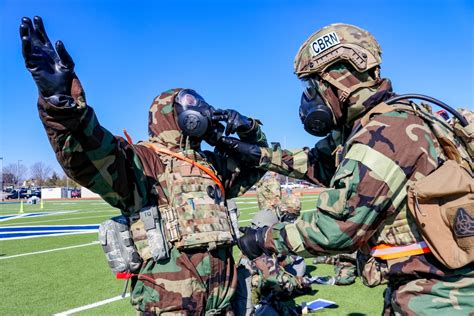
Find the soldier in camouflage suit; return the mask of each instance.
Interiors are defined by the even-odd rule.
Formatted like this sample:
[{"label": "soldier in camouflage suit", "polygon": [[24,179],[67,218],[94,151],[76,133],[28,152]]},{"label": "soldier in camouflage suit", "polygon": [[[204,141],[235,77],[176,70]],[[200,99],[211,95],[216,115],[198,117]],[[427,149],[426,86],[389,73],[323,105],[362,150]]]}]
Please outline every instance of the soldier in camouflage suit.
[{"label": "soldier in camouflage suit", "polygon": [[278,178],[278,174],[271,172],[267,172],[257,184],[256,186],[257,198],[258,206],[259,210],[271,210],[279,217],[280,215],[281,199],[282,197],[280,180],[279,182]]},{"label": "soldier in camouflage suit", "polygon": [[[185,137],[177,124],[175,99],[181,89],[168,90],[154,99],[149,112],[149,141],[132,144],[113,134],[99,124],[93,109],[87,104],[82,87],[74,72],[74,64],[61,41],[56,42],[56,52],[46,34],[41,18],[35,16],[34,23],[28,18],[23,18],[20,28],[24,56],[27,69],[31,72],[39,90],[38,108],[39,114],[57,158],[67,175],[82,185],[99,194],[109,204],[121,210],[122,214],[129,218],[136,216],[143,208],[152,205],[166,206],[170,198],[181,198],[172,194],[164,182],[164,173],[171,160],[171,156],[160,156],[151,148],[150,144],[174,153],[180,153],[214,171],[225,192],[222,200],[242,194],[259,180],[264,173],[252,167],[246,167],[242,160],[235,160],[217,151],[213,152],[200,150],[200,139]],[[231,244],[211,247],[209,243],[207,248],[180,250],[175,246],[170,250],[169,259],[156,261],[152,258],[144,259],[139,272],[132,280],[131,302],[142,315],[168,314],[193,315],[226,313],[237,282]],[[242,140],[267,147],[265,137],[256,121],[242,116],[234,111],[229,111],[227,126],[233,128]],[[207,175],[196,168],[183,164],[195,178],[193,185],[189,185],[186,192],[196,187],[196,201],[218,201],[219,187],[199,187],[199,181]],[[217,225],[216,218],[204,218],[204,225]],[[211,134],[206,140],[215,142],[215,135]],[[229,231],[221,233],[229,235]]]},{"label": "soldier in camouflage suit", "polygon": [[288,188],[282,192],[282,198],[281,217],[281,221],[292,222],[300,216],[302,205],[301,201],[298,195],[289,188]]},{"label": "soldier in camouflage suit", "polygon": [[[258,315],[265,315],[270,308],[278,312],[278,315],[291,315],[292,305],[294,305],[289,299],[310,290],[310,285],[305,277],[306,273],[306,265],[303,258],[291,255],[267,255],[265,254],[249,262],[249,270],[251,271],[252,305],[257,306],[256,311]],[[251,222],[250,227],[254,228],[263,227],[268,227],[278,222],[278,218],[269,210],[263,210],[256,213]],[[260,304],[269,306],[258,306]],[[246,227],[241,229],[245,231]]]},{"label": "soldier in camouflage suit", "polygon": [[[267,229],[250,230],[238,240],[242,251],[251,258],[257,257],[265,251],[283,254],[292,253],[307,257],[325,254],[351,253],[359,249],[358,259],[363,282],[370,286],[387,283],[383,315],[468,315],[474,312],[474,267],[472,262],[455,269],[448,268],[436,259],[424,242],[419,229],[408,211],[406,185],[429,175],[452,156],[472,172],[472,157],[467,153],[469,142],[455,136],[453,129],[443,120],[413,102],[400,101],[390,105],[383,103],[394,96],[390,81],[380,77],[381,49],[370,33],[357,27],[344,24],[332,24],[314,33],[301,47],[295,60],[295,72],[308,86],[301,99],[300,114],[306,130],[315,135],[330,133],[307,154],[303,151],[275,150],[244,144],[233,138],[222,139],[230,153],[251,156],[260,167],[293,177],[317,181],[329,187],[319,197],[314,211],[305,213],[293,224],[278,223]],[[452,144],[453,152],[444,151],[445,144]],[[383,250],[393,251],[391,256],[383,256]],[[417,249],[409,255],[405,249]]]}]

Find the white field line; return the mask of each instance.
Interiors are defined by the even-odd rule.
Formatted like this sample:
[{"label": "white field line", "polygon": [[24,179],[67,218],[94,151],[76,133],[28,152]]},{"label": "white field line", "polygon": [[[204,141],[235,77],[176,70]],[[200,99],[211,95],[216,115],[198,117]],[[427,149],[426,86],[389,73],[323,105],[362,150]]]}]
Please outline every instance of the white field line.
[{"label": "white field line", "polygon": [[[98,306],[105,305],[123,299],[123,297],[121,296],[117,296],[112,298],[86,305],[79,307],[66,311],[59,313],[53,315],[56,316],[65,316],[82,311],[94,308]],[[303,213],[303,212],[307,212],[312,210],[314,209],[308,209],[300,211]],[[251,219],[247,220],[238,221],[241,222],[249,222]],[[129,292],[125,297],[129,297],[130,296]],[[242,208],[239,210],[246,209],[250,209],[248,208]]]},{"label": "white field line", "polygon": [[[301,213],[310,212],[308,211],[313,211],[316,209],[312,208],[310,209],[306,209],[301,211]],[[253,219],[247,219],[245,220],[240,220],[237,222],[241,223],[245,222],[249,222]],[[251,213],[249,214],[253,214],[255,213]]]},{"label": "white field line", "polygon": [[54,233],[46,235],[37,235],[23,236],[8,238],[0,238],[0,241],[7,241],[21,239],[37,238],[46,237],[64,236],[69,235],[84,234],[97,233],[98,233],[98,230],[94,230],[90,231],[78,231],[68,232]]},{"label": "white field line", "polygon": [[[304,202],[307,202],[317,201],[317,199],[314,199],[312,200],[308,200]],[[257,213],[258,212],[251,212],[247,214],[252,215],[253,215]]]},{"label": "white field line", "polygon": [[16,226],[22,224],[35,224],[39,223],[56,222],[62,222],[70,220],[83,219],[97,218],[100,217],[107,216],[106,214],[102,214],[104,215],[90,216],[80,217],[66,218],[50,220],[35,221],[31,221],[20,223],[19,222],[8,224],[3,225],[3,227],[8,226]]},{"label": "white field line", "polygon": [[95,245],[99,243],[99,241],[94,241],[90,243],[77,245],[59,248],[57,248],[46,250],[34,252],[20,254],[2,257],[0,257],[0,260],[10,259],[13,258],[26,256],[33,255],[41,254],[46,253],[60,251],[65,250],[82,247],[93,245]]},{"label": "white field line", "polygon": [[50,216],[67,214],[74,213],[78,212],[80,210],[72,210],[70,211],[48,212],[44,214],[33,216],[27,216],[31,214],[37,214],[35,213],[31,213],[15,214],[11,214],[1,215],[4,216],[13,216],[6,218],[0,219],[0,222],[12,220],[22,219],[25,218],[27,219],[40,217],[45,216]]},{"label": "white field line", "polygon": [[[75,212],[80,211],[79,209],[65,210],[63,209],[65,208],[60,208],[62,209],[57,209],[41,210],[37,212],[19,213],[14,210],[8,209],[10,210],[1,210],[0,212],[0,216],[4,216],[15,215],[22,214],[20,215],[26,214],[45,213],[54,213]],[[5,212],[7,213],[2,213]]]},{"label": "white field line", "polygon": [[[58,222],[62,222],[70,220],[96,218],[106,216],[108,215],[104,214],[103,215],[91,216],[80,217],[66,218],[50,220],[34,221],[23,222],[19,222],[7,224],[2,225],[2,227],[13,226],[15,226],[23,224],[34,224],[41,223]],[[93,225],[95,223],[93,223],[89,225]]]},{"label": "white field line", "polygon": [[94,303],[72,309],[59,313],[53,315],[56,316],[65,316],[73,314],[82,311],[94,308],[99,306],[108,304],[113,302],[118,301],[130,296],[129,292],[124,296],[126,297],[118,296],[114,297]]}]

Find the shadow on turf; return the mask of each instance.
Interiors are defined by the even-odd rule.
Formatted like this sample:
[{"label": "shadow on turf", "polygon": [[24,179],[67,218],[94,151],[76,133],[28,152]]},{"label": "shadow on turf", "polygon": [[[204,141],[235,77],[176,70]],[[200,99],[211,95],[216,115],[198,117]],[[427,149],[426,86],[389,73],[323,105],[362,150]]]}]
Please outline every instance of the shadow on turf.
[{"label": "shadow on turf", "polygon": [[317,270],[317,267],[313,265],[307,265],[306,268],[306,272],[307,274],[311,274],[313,271]]}]

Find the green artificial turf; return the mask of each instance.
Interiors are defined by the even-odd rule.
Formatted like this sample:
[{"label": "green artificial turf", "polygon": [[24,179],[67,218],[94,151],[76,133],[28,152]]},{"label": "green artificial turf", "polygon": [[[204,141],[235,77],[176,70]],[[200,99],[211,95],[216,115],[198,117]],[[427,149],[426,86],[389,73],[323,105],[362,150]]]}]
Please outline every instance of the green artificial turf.
[{"label": "green artificial turf", "polygon": [[[10,240],[0,240],[0,286],[2,297],[0,308],[0,315],[51,315],[119,296],[123,291],[124,281],[115,279],[107,264],[105,256],[97,242],[97,233],[83,234]],[[0,227],[39,225],[98,224],[111,217],[118,215],[119,211],[100,200],[69,200],[67,201],[45,201],[42,210],[40,205],[23,205],[23,214],[39,212],[51,212],[51,215],[11,219],[0,221]],[[317,298],[322,298],[336,302],[338,307],[316,313],[330,315],[377,315],[381,313],[383,287],[369,289],[358,280],[354,285],[343,287],[337,286],[313,285],[313,294],[295,298],[295,303],[308,302]],[[117,301],[75,313],[79,315],[135,315],[135,311],[129,303],[129,298]],[[255,196],[236,199],[241,213],[240,220],[241,227],[248,225],[257,208]],[[311,275],[333,275],[333,266],[321,264],[313,266],[311,259],[306,259]],[[0,204],[0,216],[15,214],[20,215],[20,204]],[[318,196],[304,195],[302,199],[304,212],[312,210]],[[237,256],[238,248],[234,252]]]}]

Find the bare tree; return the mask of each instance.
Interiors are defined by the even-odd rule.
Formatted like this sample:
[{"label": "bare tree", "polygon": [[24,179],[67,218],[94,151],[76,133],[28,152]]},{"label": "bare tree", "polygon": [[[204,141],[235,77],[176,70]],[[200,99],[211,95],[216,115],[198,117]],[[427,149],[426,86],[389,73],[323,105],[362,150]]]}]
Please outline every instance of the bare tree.
[{"label": "bare tree", "polygon": [[52,173],[52,168],[44,163],[42,162],[38,162],[31,166],[30,171],[31,169],[30,174],[35,183],[35,185],[39,186],[43,186]]},{"label": "bare tree", "polygon": [[6,174],[11,174],[12,176],[12,182],[11,184],[15,186],[20,185],[21,187],[22,182],[25,180],[27,172],[27,168],[25,165],[18,163],[17,164],[11,163],[4,167],[3,170],[4,176],[8,175]]},{"label": "bare tree", "polygon": [[79,184],[72,179],[68,177],[65,173],[60,171],[57,175],[61,178],[56,183],[62,187],[73,188],[79,188],[80,186]]},{"label": "bare tree", "polygon": [[4,168],[3,169],[3,182],[4,186],[8,186],[15,185],[16,182],[15,181],[14,175],[8,171],[7,171],[6,167]]},{"label": "bare tree", "polygon": [[56,171],[53,171],[51,176],[45,181],[45,184],[46,186],[55,187],[61,186],[60,181],[61,180],[60,177]]}]

